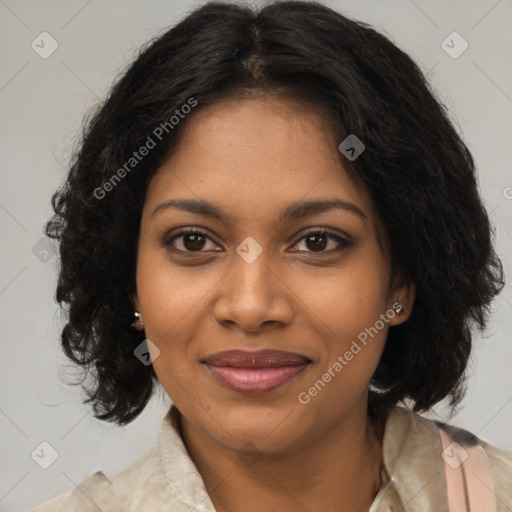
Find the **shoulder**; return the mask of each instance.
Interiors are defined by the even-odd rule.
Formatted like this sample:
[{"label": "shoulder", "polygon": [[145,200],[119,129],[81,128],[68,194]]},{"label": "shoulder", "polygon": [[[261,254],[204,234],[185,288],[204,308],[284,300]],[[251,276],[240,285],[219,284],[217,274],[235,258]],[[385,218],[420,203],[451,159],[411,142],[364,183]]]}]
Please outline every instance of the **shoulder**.
[{"label": "shoulder", "polygon": [[133,463],[110,480],[103,472],[99,471],[90,476],[74,489],[59,495],[34,508],[30,512],[98,512],[152,512],[167,510],[175,512],[186,512],[193,509],[203,512],[211,512],[215,510],[196,467],[190,458],[179,434],[177,409],[173,406],[163,419],[161,424],[158,444],[137,459]]},{"label": "shoulder", "polygon": [[107,512],[125,512],[133,496],[140,483],[150,472],[161,473],[159,451],[155,446],[110,480],[102,471],[97,471],[81,482],[76,488],[58,495],[31,509],[30,512],[95,512],[99,509]]},{"label": "shoulder", "polygon": [[477,447],[481,448],[485,454],[491,466],[492,476],[496,495],[499,503],[501,498],[502,504],[506,503],[507,507],[512,508],[512,451],[508,451],[497,447],[481,439],[472,433],[464,429],[440,422],[433,422],[438,426],[444,430],[450,435],[454,442],[466,449],[469,453],[463,455],[465,457],[472,453],[472,448]]},{"label": "shoulder", "polygon": [[[401,407],[396,407],[389,414],[386,425],[386,436],[383,448],[387,457],[390,473],[400,476],[402,481],[415,476],[424,479],[426,475],[431,476],[438,482],[437,489],[438,493],[445,494],[446,474],[451,471],[449,458],[453,453],[453,448],[463,451],[462,470],[474,474],[473,463],[478,454],[484,454],[484,461],[490,467],[498,511],[505,510],[512,510],[512,452],[494,446],[466,430],[452,425],[432,420]],[[448,433],[450,441],[458,445],[443,447],[440,429]],[[476,478],[469,479],[475,486],[479,486],[477,474]],[[403,485],[403,490],[408,486]]]},{"label": "shoulder", "polygon": [[480,439],[478,441],[485,451],[489,459],[491,464],[496,496],[498,505],[498,510],[512,510],[512,451],[507,451],[496,447]]}]

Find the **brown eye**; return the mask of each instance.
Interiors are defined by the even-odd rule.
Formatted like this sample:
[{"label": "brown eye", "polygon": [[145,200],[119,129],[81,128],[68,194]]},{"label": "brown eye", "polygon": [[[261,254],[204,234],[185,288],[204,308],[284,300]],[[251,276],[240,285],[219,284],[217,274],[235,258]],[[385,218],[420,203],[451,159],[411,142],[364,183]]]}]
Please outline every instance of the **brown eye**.
[{"label": "brown eye", "polygon": [[314,235],[308,235],[305,239],[307,248],[313,251],[322,251],[327,245],[328,239],[329,238],[325,235],[312,234]]},{"label": "brown eye", "polygon": [[299,240],[296,245],[302,244],[306,248],[299,250],[299,252],[328,253],[337,252],[352,245],[351,241],[336,234],[321,230],[317,231],[311,232]]},{"label": "brown eye", "polygon": [[183,244],[186,249],[191,251],[200,250],[204,247],[206,238],[202,235],[198,234],[188,234],[183,236]]},{"label": "brown eye", "polygon": [[[174,235],[169,238],[164,239],[162,243],[164,247],[170,248],[178,252],[202,252],[210,241],[215,246],[212,240],[204,233],[200,231],[185,231]],[[210,250],[214,250],[214,248],[210,248]],[[206,247],[207,251],[208,247]]]}]

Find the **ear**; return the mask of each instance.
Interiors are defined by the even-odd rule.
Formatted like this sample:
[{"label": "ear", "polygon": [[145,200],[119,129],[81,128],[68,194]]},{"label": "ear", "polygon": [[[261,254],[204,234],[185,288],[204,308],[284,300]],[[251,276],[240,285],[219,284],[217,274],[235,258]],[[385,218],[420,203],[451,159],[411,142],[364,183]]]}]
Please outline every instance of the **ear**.
[{"label": "ear", "polygon": [[[395,315],[390,315],[389,322],[389,326],[399,325],[405,322],[411,315],[414,303],[416,292],[414,284],[401,282],[403,283],[394,287],[391,293],[387,311],[393,311]],[[394,312],[393,306],[397,306],[397,303],[401,305],[403,309],[401,313]]]}]

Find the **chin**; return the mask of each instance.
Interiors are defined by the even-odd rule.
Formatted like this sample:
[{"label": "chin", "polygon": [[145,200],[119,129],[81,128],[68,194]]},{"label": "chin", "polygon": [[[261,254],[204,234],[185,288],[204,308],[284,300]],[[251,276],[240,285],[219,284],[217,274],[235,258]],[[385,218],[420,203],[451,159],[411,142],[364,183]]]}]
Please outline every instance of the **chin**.
[{"label": "chin", "polygon": [[248,443],[263,451],[270,453],[277,453],[285,451],[286,447],[293,443],[291,435],[293,433],[291,426],[296,430],[298,423],[298,418],[292,405],[286,406],[282,403],[241,403],[237,405],[218,404],[212,407],[211,411],[216,411],[215,416],[208,414],[203,419],[208,422],[209,428],[214,429],[209,433],[223,444],[235,450],[240,450]]}]

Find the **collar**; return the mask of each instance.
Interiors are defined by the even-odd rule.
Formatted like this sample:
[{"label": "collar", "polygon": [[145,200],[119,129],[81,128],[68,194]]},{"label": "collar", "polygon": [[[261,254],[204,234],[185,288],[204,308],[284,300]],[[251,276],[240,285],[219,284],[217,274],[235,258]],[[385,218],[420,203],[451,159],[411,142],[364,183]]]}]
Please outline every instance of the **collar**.
[{"label": "collar", "polygon": [[393,511],[422,512],[426,510],[436,510],[436,512],[448,512],[445,481],[444,464],[441,456],[442,448],[436,423],[402,407],[396,407],[388,413],[382,445],[384,466],[386,479],[378,493],[369,512]]},{"label": "collar", "polygon": [[215,512],[215,509],[206,490],[202,479],[183,442],[180,431],[180,413],[174,404],[162,421],[159,440],[161,458],[168,484],[175,496],[192,510],[199,512]]}]

